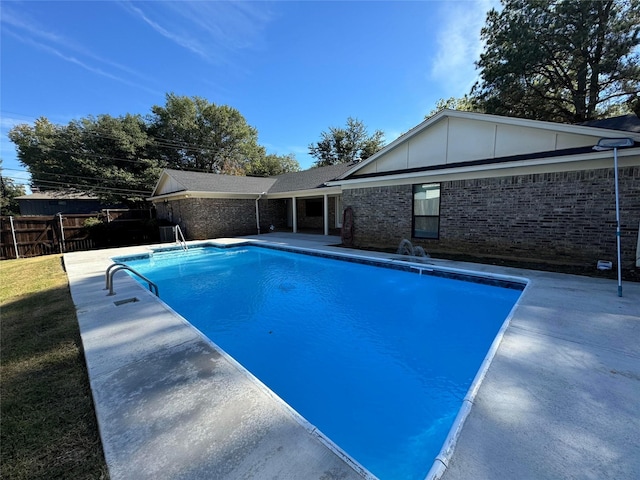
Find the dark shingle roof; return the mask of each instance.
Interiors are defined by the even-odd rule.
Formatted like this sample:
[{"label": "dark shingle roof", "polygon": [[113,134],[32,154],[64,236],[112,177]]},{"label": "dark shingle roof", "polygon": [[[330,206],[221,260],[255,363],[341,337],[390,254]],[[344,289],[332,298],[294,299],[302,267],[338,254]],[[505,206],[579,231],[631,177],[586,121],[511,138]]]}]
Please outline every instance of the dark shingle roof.
[{"label": "dark shingle roof", "polygon": [[621,116],[599,120],[595,120],[582,123],[581,125],[591,127],[625,131],[637,133],[640,133],[640,118],[634,114],[630,114]]},{"label": "dark shingle roof", "polygon": [[341,164],[324,167],[320,167],[298,172],[293,172],[273,177],[255,177],[224,175],[208,173],[168,169],[164,170],[183,187],[177,191],[190,191],[218,193],[256,194],[265,192],[270,194],[314,189],[323,187],[325,183],[338,177],[351,168],[354,164]]},{"label": "dark shingle roof", "polygon": [[274,178],[247,177],[241,176],[223,175],[208,173],[167,169],[164,171],[183,186],[186,191],[212,192],[223,193],[258,193],[267,192],[275,182]]},{"label": "dark shingle roof", "polygon": [[293,191],[308,190],[322,187],[327,182],[336,179],[355,165],[348,162],[342,164],[313,168],[303,171],[284,174],[274,177],[276,181],[275,185],[269,190],[269,193],[279,193]]}]

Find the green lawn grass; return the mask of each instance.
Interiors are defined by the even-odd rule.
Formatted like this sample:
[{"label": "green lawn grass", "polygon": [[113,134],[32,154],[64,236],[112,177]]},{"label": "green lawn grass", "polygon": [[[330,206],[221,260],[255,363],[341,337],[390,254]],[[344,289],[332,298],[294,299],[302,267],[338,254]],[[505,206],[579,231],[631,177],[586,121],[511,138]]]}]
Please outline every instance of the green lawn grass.
[{"label": "green lawn grass", "polygon": [[99,436],[75,310],[60,255],[25,259],[0,261],[0,326],[1,330],[0,353],[0,479],[109,479]]}]

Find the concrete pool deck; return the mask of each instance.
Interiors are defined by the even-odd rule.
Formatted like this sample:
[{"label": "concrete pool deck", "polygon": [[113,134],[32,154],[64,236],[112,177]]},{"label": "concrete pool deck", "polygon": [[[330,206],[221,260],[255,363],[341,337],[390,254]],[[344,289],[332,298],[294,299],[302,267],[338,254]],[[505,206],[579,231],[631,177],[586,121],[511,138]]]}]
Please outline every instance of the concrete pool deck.
[{"label": "concrete pool deck", "polygon": [[[342,479],[367,478],[367,472],[351,460],[224,353],[220,351],[129,276],[121,273],[114,277],[115,296],[106,296],[104,275],[112,257],[148,252],[153,245],[65,254],[65,265],[78,317],[105,456],[112,479],[237,479],[241,478]],[[458,428],[456,445],[435,462],[430,475],[447,480],[476,479],[640,478],[640,284],[624,282],[623,298],[617,297],[617,281],[431,259],[432,265],[528,278],[529,284],[519,302],[464,421]],[[272,233],[261,236],[216,240],[222,244],[250,240],[386,259],[391,255],[331,247],[340,241],[335,237]]]}]

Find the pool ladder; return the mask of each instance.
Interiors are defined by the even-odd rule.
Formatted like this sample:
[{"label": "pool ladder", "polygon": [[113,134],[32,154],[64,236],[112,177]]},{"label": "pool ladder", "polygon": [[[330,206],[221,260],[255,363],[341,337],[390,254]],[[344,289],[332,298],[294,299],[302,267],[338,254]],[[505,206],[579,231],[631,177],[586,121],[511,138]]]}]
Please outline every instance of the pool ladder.
[{"label": "pool ladder", "polygon": [[121,270],[126,270],[132,273],[137,276],[144,281],[147,282],[149,290],[157,296],[159,297],[159,292],[158,287],[155,283],[138,272],[129,266],[125,264],[116,262],[108,267],[105,274],[106,284],[105,289],[109,291],[108,296],[112,296],[116,294],[113,289],[113,277],[115,273]]},{"label": "pool ladder", "polygon": [[173,227],[175,238],[176,243],[180,244],[183,250],[187,252],[188,248],[185,238],[181,229],[179,225],[176,225]]}]

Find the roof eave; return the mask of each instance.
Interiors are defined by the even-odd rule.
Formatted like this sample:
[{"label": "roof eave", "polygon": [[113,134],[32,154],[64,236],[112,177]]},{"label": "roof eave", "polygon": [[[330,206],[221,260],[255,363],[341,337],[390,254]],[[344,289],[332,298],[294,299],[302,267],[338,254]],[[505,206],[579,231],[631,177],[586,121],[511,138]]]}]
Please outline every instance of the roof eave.
[{"label": "roof eave", "polygon": [[253,200],[261,196],[265,198],[267,197],[266,192],[218,192],[194,191],[184,190],[150,197],[146,199],[155,203],[162,201],[169,200],[174,201],[189,198],[210,198],[233,199],[251,199]]},{"label": "roof eave", "polygon": [[329,195],[341,193],[339,186],[328,184],[333,182],[327,182],[326,186],[319,187],[311,189],[294,190],[279,192],[268,192],[265,198],[272,199],[288,198],[299,197],[307,197]]}]

